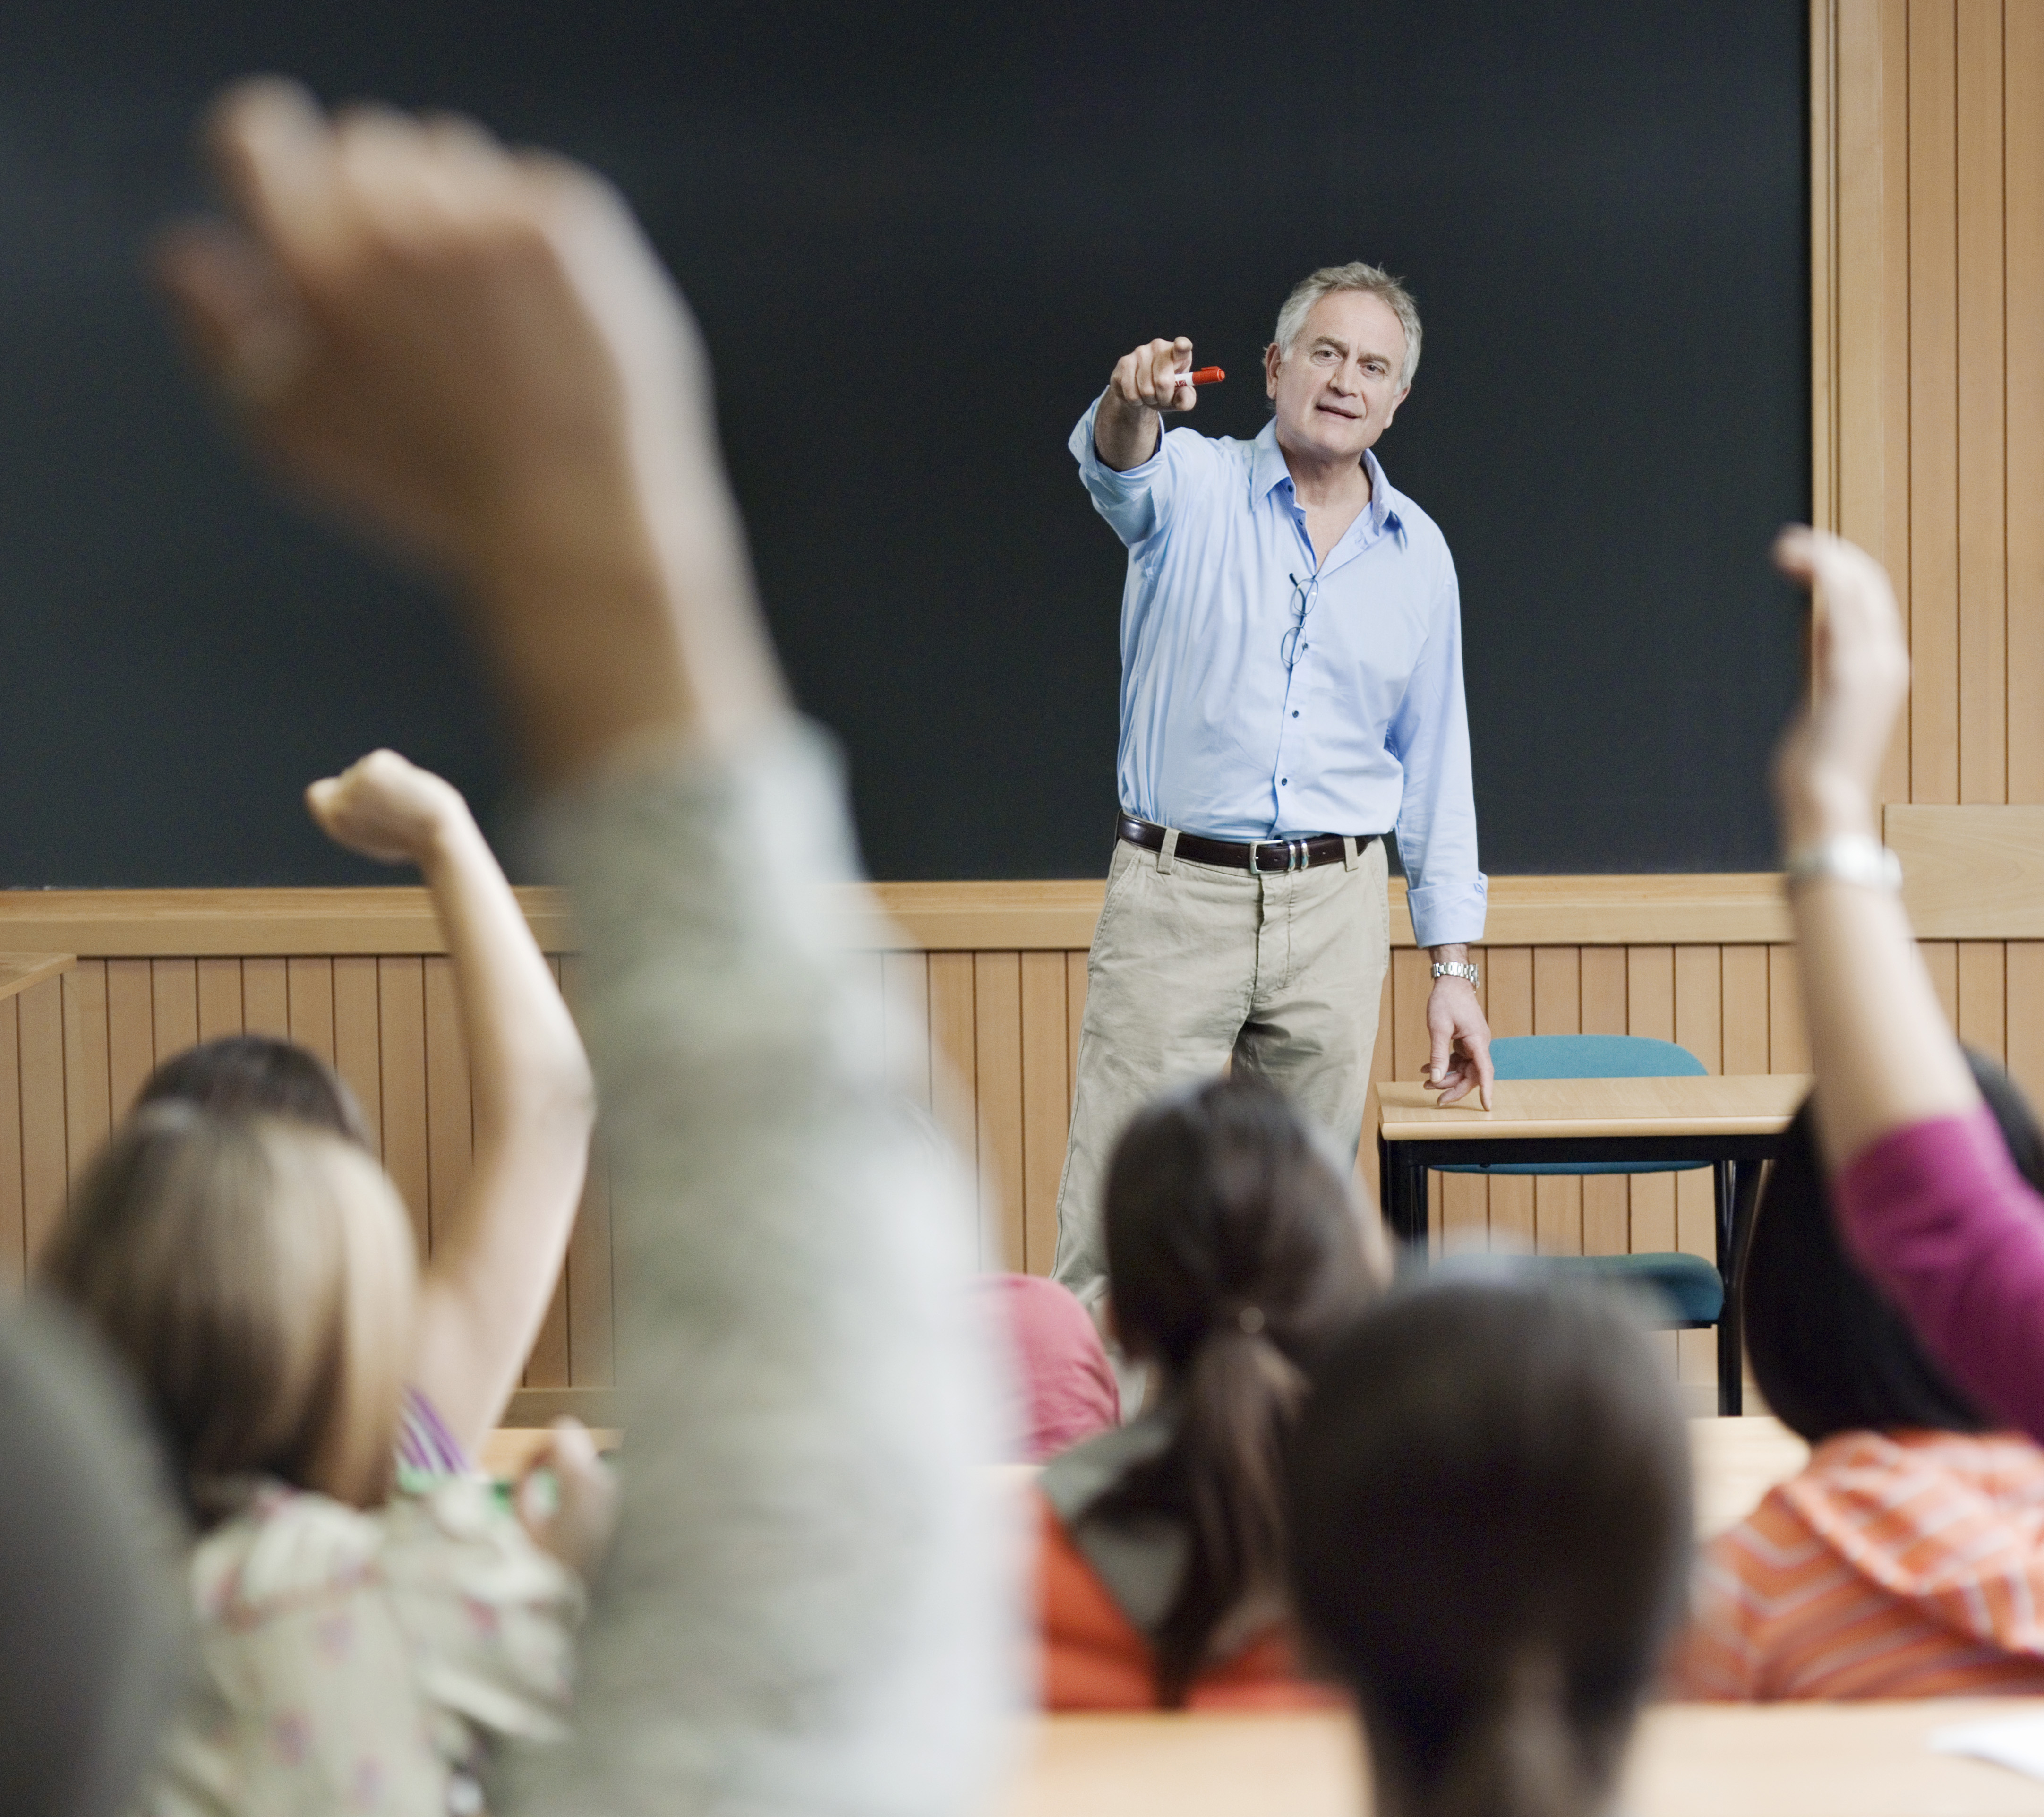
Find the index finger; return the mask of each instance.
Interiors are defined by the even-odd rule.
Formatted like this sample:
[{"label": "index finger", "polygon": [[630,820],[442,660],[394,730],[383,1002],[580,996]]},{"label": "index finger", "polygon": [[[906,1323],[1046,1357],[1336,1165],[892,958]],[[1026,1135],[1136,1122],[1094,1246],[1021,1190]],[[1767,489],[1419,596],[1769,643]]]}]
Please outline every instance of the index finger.
[{"label": "index finger", "polygon": [[230,207],[262,244],[287,267],[321,263],[338,249],[348,234],[334,134],[322,111],[306,90],[282,78],[262,77],[239,83],[225,91],[210,109],[204,132],[209,161]]}]

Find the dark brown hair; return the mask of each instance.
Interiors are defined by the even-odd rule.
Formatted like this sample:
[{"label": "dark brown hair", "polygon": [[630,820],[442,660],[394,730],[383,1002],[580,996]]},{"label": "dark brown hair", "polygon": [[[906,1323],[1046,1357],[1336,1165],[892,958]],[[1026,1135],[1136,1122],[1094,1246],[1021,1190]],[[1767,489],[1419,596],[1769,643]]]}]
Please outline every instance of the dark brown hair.
[{"label": "dark brown hair", "polygon": [[1586,1287],[1555,1287],[1501,1268],[1439,1273],[1366,1316],[1319,1370],[1292,1457],[1294,1581],[1299,1619],[1316,1657],[1354,1691],[1367,1732],[1380,1807],[1444,1817],[1588,1817],[1606,1804],[1637,1709],[1681,1610],[1692,1539],[1687,1435],[1666,1369],[1621,1305]]},{"label": "dark brown hair", "polygon": [[168,1101],[182,1102],[221,1114],[267,1115],[285,1117],[330,1131],[372,1152],[375,1147],[358,1103],[348,1085],[323,1058],[294,1043],[265,1035],[240,1035],[206,1041],[171,1057],[156,1067],[140,1089],[137,1105]]},{"label": "dark brown hair", "polygon": [[[1920,1429],[1979,1433],[1994,1425],[1923,1350],[1909,1325],[1848,1255],[1837,1233],[1815,1138],[1812,1104],[1807,1100],[1790,1125],[1770,1171],[1736,1281],[1746,1343],[1756,1378],[1771,1412],[1813,1445],[1839,1431]],[[2015,1165],[2031,1185],[2044,1190],[2044,1140],[2028,1105],[2007,1074],[1992,1061],[1969,1050],[1966,1057]]]},{"label": "dark brown hair", "polygon": [[1285,1591],[1281,1449],[1304,1390],[1303,1368],[1364,1304],[1373,1288],[1359,1208],[1344,1178],[1278,1091],[1253,1077],[1241,1074],[1182,1093],[1139,1115],[1121,1137],[1108,1171],[1105,1212],[1108,1281],[1116,1333],[1129,1354],[1159,1367],[1177,1424],[1164,1451],[1128,1472],[1080,1519],[1138,1520],[1162,1514],[1185,1523],[1191,1547],[1177,1595],[1151,1640],[1159,1693],[1166,1706],[1181,1705],[1220,1624],[1251,1595]]}]

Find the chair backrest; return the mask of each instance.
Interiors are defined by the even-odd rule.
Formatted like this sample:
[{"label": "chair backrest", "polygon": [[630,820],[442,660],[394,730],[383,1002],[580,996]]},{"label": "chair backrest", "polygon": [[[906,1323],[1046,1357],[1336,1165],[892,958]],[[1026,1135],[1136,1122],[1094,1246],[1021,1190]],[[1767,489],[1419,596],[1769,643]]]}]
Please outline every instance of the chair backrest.
[{"label": "chair backrest", "polygon": [[1493,1039],[1490,1051],[1496,1078],[1503,1080],[1702,1076],[1707,1067],[1685,1048],[1673,1042],[1631,1035],[1567,1034]]}]

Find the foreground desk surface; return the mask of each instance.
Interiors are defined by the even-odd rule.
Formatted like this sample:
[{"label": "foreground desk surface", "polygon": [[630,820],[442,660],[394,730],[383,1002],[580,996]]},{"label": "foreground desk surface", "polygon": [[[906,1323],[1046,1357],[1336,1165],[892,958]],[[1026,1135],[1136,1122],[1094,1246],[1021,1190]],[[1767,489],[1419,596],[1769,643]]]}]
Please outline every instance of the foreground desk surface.
[{"label": "foreground desk surface", "polygon": [[[1965,1700],[1909,1704],[1659,1707],[1643,1719],[1618,1809],[1635,1817],[2044,1817],[2044,1785],[2004,1769],[1930,1752],[1927,1734],[1949,1723],[2044,1711],[2044,1700]],[[1060,1716],[1034,1726],[1016,1781],[994,1808],[997,1817],[1366,1817],[1369,1805],[1353,1724],[1341,1715]]]},{"label": "foreground desk surface", "polygon": [[1446,1108],[1418,1082],[1385,1081],[1378,1087],[1385,1141],[1496,1140],[1523,1137],[1557,1139],[1769,1135],[1778,1132],[1790,1119],[1813,1082],[1805,1074],[1767,1074],[1706,1077],[1500,1081],[1493,1084],[1493,1108],[1486,1112],[1472,1098]]}]

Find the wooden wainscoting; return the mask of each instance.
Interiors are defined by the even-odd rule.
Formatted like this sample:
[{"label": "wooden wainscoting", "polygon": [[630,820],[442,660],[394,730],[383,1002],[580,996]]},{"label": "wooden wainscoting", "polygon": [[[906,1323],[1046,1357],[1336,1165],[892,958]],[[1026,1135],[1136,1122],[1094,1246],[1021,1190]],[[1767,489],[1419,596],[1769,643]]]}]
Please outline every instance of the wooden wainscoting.
[{"label": "wooden wainscoting", "polygon": [[[0,1003],[0,1277],[20,1281],[75,1181],[156,1062],[198,1039],[242,1029],[285,1035],[329,1057],[356,1093],[428,1252],[471,1163],[470,1087],[448,964],[422,891],[0,893],[0,949],[76,951],[76,968]],[[978,1178],[985,1264],[1042,1272],[1049,1267],[1097,883],[882,885],[881,918],[846,904],[845,932],[873,986],[870,1041],[899,1068],[905,1090],[950,1129]],[[1512,937],[1479,950],[1486,1009],[1496,1033],[1627,1031],[1681,1041],[1715,1073],[1807,1070],[1792,962],[1772,878],[1494,879],[1492,925]],[[1712,1246],[1708,1182],[1701,1175],[1637,1179],[1436,1179],[1435,1231],[1460,1241],[1498,1239],[1557,1254]],[[2044,1095],[2044,941],[1986,939],[1926,942],[1932,970],[1963,1037],[2007,1062],[2032,1095]],[[609,1193],[600,1166],[593,1172],[563,1281],[526,1374],[532,1399],[614,1383]],[[1375,1075],[1414,1077],[1425,1058],[1424,1008],[1430,980],[1398,901]],[[558,895],[528,892],[526,907],[544,945],[572,946],[572,932]],[[1684,1375],[1713,1380],[1710,1334],[1684,1335]],[[579,964],[570,951],[555,960],[572,1004]],[[1374,1142],[1366,1138],[1358,1174],[1374,1190]],[[325,951],[292,950],[315,932]]]}]

